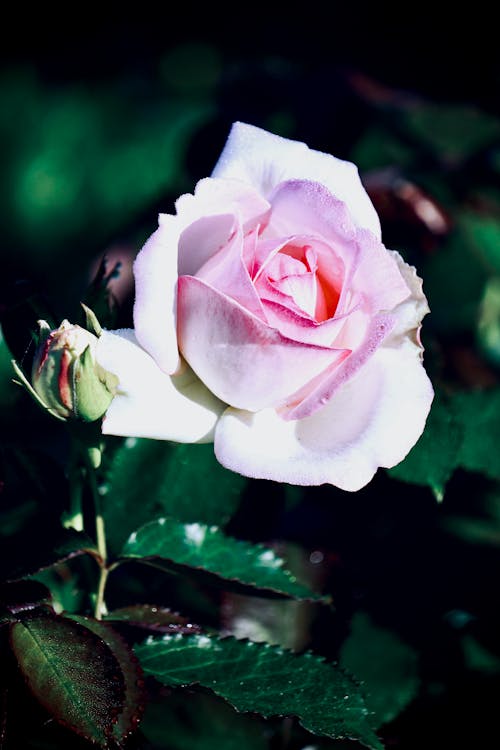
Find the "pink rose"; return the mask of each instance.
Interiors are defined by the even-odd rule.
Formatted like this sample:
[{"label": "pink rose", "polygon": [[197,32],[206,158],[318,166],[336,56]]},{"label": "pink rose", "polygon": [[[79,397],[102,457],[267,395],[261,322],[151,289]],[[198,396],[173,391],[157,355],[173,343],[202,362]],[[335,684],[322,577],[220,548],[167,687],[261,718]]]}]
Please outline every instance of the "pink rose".
[{"label": "pink rose", "polygon": [[120,378],[120,392],[109,407],[103,428],[104,433],[191,442],[214,441],[216,457],[224,466],[248,476],[306,485],[328,483],[354,491],[368,483],[379,466],[392,467],[403,459],[422,432],[433,397],[432,386],[423,368],[419,326],[428,309],[416,271],[382,244],[379,219],[361,183],[355,166],[249,125],[235,123],[211,178],[200,180],[193,195],[182,195],[176,203],[176,215],[160,215],[159,227],[140,252],[135,263],[136,295],[133,331],[105,332],[99,343],[98,361]]}]

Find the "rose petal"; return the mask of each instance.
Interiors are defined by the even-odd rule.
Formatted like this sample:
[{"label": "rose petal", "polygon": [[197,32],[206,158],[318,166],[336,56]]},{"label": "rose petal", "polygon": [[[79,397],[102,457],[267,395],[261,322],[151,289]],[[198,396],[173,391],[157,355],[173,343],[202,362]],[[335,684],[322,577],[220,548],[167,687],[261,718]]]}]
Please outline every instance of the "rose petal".
[{"label": "rose petal", "polygon": [[195,187],[194,194],[184,194],[175,202],[177,214],[185,227],[202,217],[228,213],[237,216],[246,234],[258,224],[264,223],[268,215],[270,208],[268,201],[252,185],[243,183],[237,179],[217,179],[213,177],[200,180]]},{"label": "rose petal", "polygon": [[[339,312],[345,312],[346,293],[358,290],[362,293],[370,310],[374,312],[390,310],[408,297],[410,293],[393,256],[373,233],[353,226],[345,205],[337,200],[322,184],[303,180],[292,180],[279,185],[272,199],[271,227],[281,232],[318,234],[335,247],[335,254],[341,257],[346,268],[339,303]],[[321,242],[314,245],[317,250],[319,270],[326,274],[332,253],[326,253]]]},{"label": "rose petal", "polygon": [[176,295],[177,273],[177,249],[180,227],[174,216],[163,217],[163,222],[155,233],[150,237],[137,257],[134,266],[136,293],[134,308],[134,319],[135,333],[140,344],[155,360],[161,369],[168,373],[175,373],[180,365],[176,334]]},{"label": "rose petal", "polygon": [[231,180],[221,180],[206,178],[197,184],[194,195],[182,195],[176,203],[177,216],[162,214],[159,218],[159,228],[148,240],[138,255],[134,265],[136,288],[136,298],[134,308],[134,326],[139,343],[156,361],[164,371],[171,374],[176,372],[180,365],[176,336],[176,286],[178,274],[195,273],[228,239],[237,224],[241,223],[246,231],[265,221],[270,208],[269,203],[250,186]]},{"label": "rose petal", "polygon": [[393,311],[396,323],[385,345],[397,345],[402,337],[409,336],[416,346],[422,347],[419,334],[422,320],[426,314],[430,312],[426,297],[423,292],[423,282],[418,276],[415,267],[408,265],[397,251],[389,251],[396,262],[400,272],[412,294]]},{"label": "rose petal", "polygon": [[219,401],[199,380],[189,367],[178,376],[171,377],[163,372],[154,361],[138,344],[133,330],[126,329],[117,331],[104,331],[99,339],[96,352],[96,359],[102,367],[119,377],[119,389],[108,410],[104,420],[102,430],[104,434],[162,439],[185,443],[212,441],[215,424],[226,405]]},{"label": "rose petal", "polygon": [[380,238],[381,234],[379,218],[360,180],[357,167],[351,163],[321,152],[309,149],[304,143],[279,137],[254,126],[238,122],[233,125],[223,151],[212,174],[216,177],[237,179],[253,186],[265,197],[269,197],[274,189],[280,182],[292,178],[313,180],[324,184],[331,193],[346,204],[358,227],[367,228]]},{"label": "rose petal", "polygon": [[346,203],[336,196],[324,185],[316,181],[304,179],[289,179],[278,183],[270,198],[272,211],[270,221],[270,226],[273,232],[279,235],[297,235],[321,237],[328,243],[335,243],[341,250],[345,247],[348,253],[344,260],[353,262],[349,250],[349,242],[355,239],[357,227]]},{"label": "rose petal", "polygon": [[270,207],[269,203],[251,187],[232,180],[222,180],[207,178],[198,182],[193,195],[187,194],[180,197],[176,203],[177,216],[183,227],[179,245],[179,275],[195,275],[204,264],[226,244],[237,227],[241,226],[244,232],[249,232],[266,220]]},{"label": "rose petal", "polygon": [[[220,292],[232,298],[249,311],[265,322],[265,317],[260,299],[252,282],[245,261],[245,243],[242,230],[239,225],[227,243],[200,268],[196,276]],[[255,233],[251,232],[248,237],[246,246],[255,244]]]},{"label": "rose petal", "polygon": [[[261,265],[253,281],[265,308],[267,302],[273,302],[289,308],[299,314],[307,314],[318,323],[332,318],[336,313],[341,314],[339,307],[340,293],[345,272],[345,265],[342,259],[338,257],[331,245],[310,235],[293,235],[276,242],[275,249],[268,251],[273,241],[265,240],[258,244],[258,252],[261,245],[266,247],[263,255],[267,254],[265,262]],[[304,296],[298,288],[299,299],[293,294],[288,282],[280,283],[287,275],[304,277],[296,280],[299,285],[305,285],[309,292],[306,296],[305,306],[298,301]],[[307,269],[314,273],[306,277]]]},{"label": "rose petal", "polygon": [[181,231],[178,244],[178,275],[195,275],[208,262],[228,243],[236,230],[237,220],[233,213],[202,216]]},{"label": "rose petal", "polygon": [[[394,320],[391,316],[379,315],[366,322],[364,342],[347,358],[337,367],[332,367],[298,390],[281,409],[281,416],[287,420],[296,420],[308,417],[322,408],[324,404],[330,401],[334,393],[348,382],[366,363],[373,356],[394,327]],[[338,337],[341,341],[344,337],[340,332]],[[350,341],[350,336],[345,336],[345,340]],[[345,322],[349,325],[350,321],[348,317]]]},{"label": "rose petal", "polygon": [[226,467],[247,476],[301,485],[315,485],[329,483],[349,491],[356,491],[370,481],[378,467],[390,468],[402,460],[422,433],[433,396],[432,386],[421,364],[417,349],[409,343],[401,349],[380,348],[355,377],[338,390],[326,406],[312,416],[298,421],[283,421],[272,408],[256,414],[231,408],[225,411],[218,423],[215,436],[215,450],[218,460]]},{"label": "rose petal", "polygon": [[178,337],[182,354],[209,389],[224,401],[238,407],[255,411],[280,402],[327,367],[344,359],[349,352],[296,342],[288,339],[250,313],[234,301],[215,290],[198,278],[183,276],[179,280]]},{"label": "rose petal", "polygon": [[[327,347],[354,349],[362,342],[367,325],[366,320],[367,316],[358,308],[354,308],[351,312],[320,323],[313,321],[302,313],[276,301],[266,299],[263,305],[268,323],[286,337],[300,342]],[[350,323],[351,318],[354,331],[351,336],[344,336],[343,332]]]}]

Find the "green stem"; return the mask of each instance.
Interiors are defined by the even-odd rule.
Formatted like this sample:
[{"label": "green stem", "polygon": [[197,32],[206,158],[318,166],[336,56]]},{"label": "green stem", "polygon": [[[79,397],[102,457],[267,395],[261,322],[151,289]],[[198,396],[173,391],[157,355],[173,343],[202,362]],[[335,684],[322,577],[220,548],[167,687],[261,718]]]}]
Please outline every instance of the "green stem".
[{"label": "green stem", "polygon": [[102,506],[102,501],[97,482],[94,466],[92,460],[86,451],[85,458],[86,467],[94,506],[96,533],[97,548],[104,565],[106,565],[107,559],[107,551],[103,511]]},{"label": "green stem", "polygon": [[85,449],[85,457],[86,471],[92,495],[95,515],[95,524],[97,548],[99,555],[99,561],[100,571],[95,603],[95,618],[99,620],[108,613],[104,597],[107,580],[110,570],[107,563],[107,550],[104,519],[101,496],[99,492],[95,470],[95,465],[92,452],[92,448]]},{"label": "green stem", "polygon": [[100,573],[96,597],[94,616],[97,620],[101,620],[103,616],[107,615],[108,613],[104,597],[105,589],[110,569],[106,565],[100,566]]}]

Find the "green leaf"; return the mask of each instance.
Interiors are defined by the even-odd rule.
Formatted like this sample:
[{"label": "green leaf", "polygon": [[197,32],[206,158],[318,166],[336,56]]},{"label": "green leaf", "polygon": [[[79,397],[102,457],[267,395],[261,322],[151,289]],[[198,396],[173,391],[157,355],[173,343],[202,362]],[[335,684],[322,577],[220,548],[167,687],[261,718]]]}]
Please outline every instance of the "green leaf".
[{"label": "green leaf", "polygon": [[354,147],[351,157],[362,171],[368,171],[396,165],[400,168],[409,164],[415,159],[415,152],[393,133],[380,126],[374,126],[365,131]]},{"label": "green leaf", "polygon": [[304,727],[315,734],[336,738],[348,738],[357,739],[374,750],[379,750],[382,745],[370,727],[369,714],[358,687],[351,678],[338,669],[312,654],[297,655],[276,647],[228,638],[220,640],[202,636],[188,636],[174,635],[157,639],[151,638],[135,648],[146,674],[154,675],[159,681],[168,686],[200,684],[227,700],[239,711],[260,713],[265,719],[274,716],[296,716]]},{"label": "green leaf", "polygon": [[155,748],[174,750],[269,750],[269,738],[266,733],[267,726],[262,720],[239,713],[221,699],[209,694],[192,693],[187,697],[184,690],[179,690],[162,699],[148,704],[141,727],[141,731]]},{"label": "green leaf", "polygon": [[468,470],[480,472],[493,479],[500,479],[500,463],[498,459],[498,447],[500,440],[500,388],[463,394],[457,394],[454,399],[455,410],[463,430],[463,439],[459,459],[459,464]]},{"label": "green leaf", "polygon": [[87,628],[103,640],[112,652],[120,667],[124,679],[125,695],[122,710],[114,717],[113,736],[119,746],[136,729],[141,719],[144,709],[144,702],[145,698],[143,673],[137,658],[123,638],[106,623],[87,617],[73,615],[71,619]]},{"label": "green leaf", "polygon": [[125,682],[117,660],[111,650],[101,638],[79,623],[51,613],[38,611],[30,614],[11,626],[11,644],[21,670],[29,687],[37,700],[53,715],[56,720],[84,737],[105,747],[114,729],[114,717],[123,711]]},{"label": "green leaf", "polygon": [[340,664],[360,679],[368,708],[374,713],[372,724],[376,728],[393,720],[415,697],[419,686],[417,654],[394,634],[387,630],[374,625],[365,613],[357,613],[353,618],[350,635],[343,645],[340,658]]},{"label": "green leaf", "polygon": [[85,609],[87,598],[87,593],[81,576],[86,574],[82,571],[75,570],[75,566],[71,566],[64,562],[44,569],[33,575],[31,578],[43,584],[50,590],[53,608],[56,613],[76,613]]},{"label": "green leaf", "polygon": [[485,261],[484,255],[478,251],[477,244],[472,241],[469,226],[459,220],[455,229],[446,242],[445,246],[422,263],[420,270],[422,276],[425,280],[425,291],[432,314],[433,325],[441,334],[474,332],[481,300],[491,267]]},{"label": "green leaf", "polygon": [[500,274],[500,220],[492,216],[468,212],[461,215],[461,225],[466,235],[468,241],[471,245],[476,256],[489,273],[493,273]]},{"label": "green leaf", "polygon": [[202,523],[223,525],[235,511],[247,481],[244,477],[223,468],[214,457],[213,445],[176,445],[161,441],[130,438],[116,452],[107,476],[107,493],[104,500],[109,545],[116,553],[134,530],[155,517],[168,515],[186,523],[197,521]]},{"label": "green leaf", "polygon": [[389,474],[397,479],[411,483],[429,486],[439,501],[443,498],[446,484],[457,465],[459,451],[463,436],[461,426],[457,421],[453,404],[450,399],[437,393],[430,412],[424,432],[417,443],[402,463],[389,470]]},{"label": "green leaf", "polygon": [[456,468],[461,467],[471,471],[480,472],[493,479],[500,479],[500,464],[498,460],[498,444],[500,440],[500,388],[474,392],[461,392],[448,396],[437,394],[423,435],[403,462],[389,471],[390,475],[398,479],[431,487],[438,498],[442,499],[446,483]]},{"label": "green leaf", "polygon": [[270,549],[226,536],[218,527],[197,523],[183,524],[171,519],[161,518],[147,524],[130,536],[122,551],[123,556],[143,559],[158,558],[167,565],[188,567],[207,572],[225,580],[235,581],[241,584],[276,593],[301,599],[321,599],[319,595],[314,593],[297,581],[291,573],[282,567],[284,562]]},{"label": "green leaf", "polygon": [[[91,94],[83,87],[75,86],[55,89],[30,76],[14,71],[1,82],[4,101],[11,114],[9,119],[0,114],[0,131],[8,159],[0,180],[0,190],[4,194],[9,214],[9,236],[15,247],[25,251],[36,261],[33,249],[36,243],[39,264],[62,258],[68,243],[78,247],[82,231],[86,228],[87,247],[104,246],[105,237],[115,236],[125,217],[135,217],[171,188],[176,193],[184,172],[184,161],[190,138],[211,115],[213,107],[205,97],[195,99],[172,93],[167,96],[158,81],[151,81],[153,96],[144,97],[144,91],[130,87],[126,105],[118,90],[127,80],[117,81],[118,88],[96,85]],[[35,121],[41,124],[34,134],[32,125]],[[22,117],[23,125],[14,126],[14,121]],[[66,257],[67,264],[75,264],[75,259]]]}]

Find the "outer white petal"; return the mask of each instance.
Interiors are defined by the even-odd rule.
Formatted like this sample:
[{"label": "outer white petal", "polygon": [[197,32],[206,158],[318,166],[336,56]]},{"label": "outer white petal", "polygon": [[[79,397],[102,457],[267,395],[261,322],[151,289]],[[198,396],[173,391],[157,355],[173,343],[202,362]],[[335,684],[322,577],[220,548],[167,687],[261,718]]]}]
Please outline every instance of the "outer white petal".
[{"label": "outer white petal", "polygon": [[166,216],[156,231],[150,237],[138,255],[134,264],[136,295],[134,307],[134,324],[138,341],[154,358],[165,373],[175,373],[180,366],[180,359],[178,351],[176,332],[176,291],[178,275],[177,266],[177,247],[182,227],[174,216]]},{"label": "outer white petal", "polygon": [[402,460],[422,433],[433,397],[433,389],[420,361],[419,350],[408,339],[401,349],[380,348],[355,377],[338,390],[326,406],[311,416],[297,421],[284,421],[270,408],[255,414],[230,408],[223,414],[216,428],[215,450],[218,460],[228,468],[248,476],[301,485],[315,485],[329,483],[349,491],[356,491],[370,481],[378,467],[392,467]]},{"label": "outer white petal", "polygon": [[104,331],[98,342],[96,357],[102,367],[119,377],[119,389],[108,410],[103,422],[103,434],[170,440],[183,443],[212,442],[215,424],[226,405],[221,402],[203,385],[190,368],[186,368],[180,375],[172,377],[164,373],[150,356],[138,344],[133,329],[125,329],[117,331]]},{"label": "outer white petal", "polygon": [[345,203],[358,226],[371,230],[379,240],[381,235],[379,218],[360,180],[357,168],[354,164],[338,159],[331,155],[310,149],[304,143],[283,138],[272,134],[262,129],[244,123],[236,122],[232,128],[222,153],[212,173],[214,177],[238,179],[255,187],[267,199],[279,183],[289,179],[307,179],[321,183],[327,187],[333,195]]},{"label": "outer white petal", "polygon": [[409,336],[411,340],[423,352],[420,342],[419,334],[422,320],[426,314],[430,312],[428,304],[422,288],[422,280],[417,274],[415,267],[408,265],[397,251],[389,251],[396,261],[400,272],[411,293],[409,297],[398,305],[393,312],[396,324],[390,335],[384,344],[386,346],[398,346],[405,337]]}]

